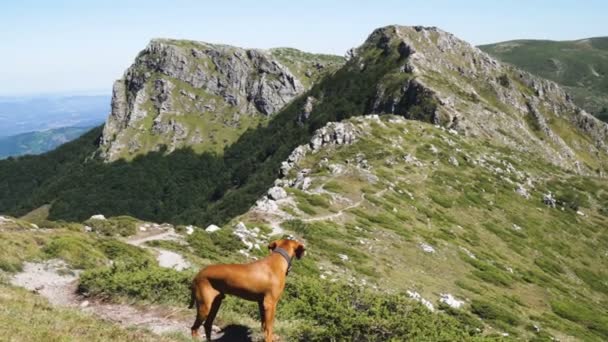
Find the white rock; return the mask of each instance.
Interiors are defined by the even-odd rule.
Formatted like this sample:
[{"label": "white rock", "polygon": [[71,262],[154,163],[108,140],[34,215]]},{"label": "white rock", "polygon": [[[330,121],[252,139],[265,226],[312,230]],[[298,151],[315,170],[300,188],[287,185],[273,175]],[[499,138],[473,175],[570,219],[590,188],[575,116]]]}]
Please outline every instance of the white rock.
[{"label": "white rock", "polygon": [[256,209],[265,212],[274,212],[278,210],[278,206],[275,200],[265,197],[263,197],[263,198],[257,201],[256,202],[256,206],[255,204]]},{"label": "white rock", "polygon": [[88,306],[89,305],[89,301],[87,300],[83,301],[80,305],[80,307],[84,307],[83,308]]},{"label": "white rock", "polygon": [[90,219],[93,220],[106,220],[106,217],[104,215],[100,214],[98,214],[91,216]]},{"label": "white rock", "polygon": [[450,156],[448,162],[449,160],[449,163],[455,166],[459,166],[459,162],[458,161],[454,156]]},{"label": "white rock", "polygon": [[10,223],[14,222],[13,220],[9,218],[4,216],[0,216],[0,223]]},{"label": "white rock", "polygon": [[528,191],[523,185],[519,184],[516,190],[516,194],[517,193],[521,196],[527,199],[531,198],[530,197],[530,195]]},{"label": "white rock", "polygon": [[406,163],[411,164],[418,167],[423,166],[422,162],[419,161],[416,157],[411,155],[412,154],[407,154],[403,156],[403,159]]},{"label": "white rock", "polygon": [[185,227],[186,231],[187,236],[188,235],[192,235],[194,231],[194,226],[190,225],[189,225]]},{"label": "white rock", "polygon": [[585,216],[585,214],[581,211],[577,211],[576,213],[581,216]]},{"label": "white rock", "polygon": [[86,232],[92,232],[93,230],[93,228],[89,226],[84,226],[85,233]]},{"label": "white rock", "polygon": [[470,251],[466,248],[462,247],[459,248],[464,251],[470,258],[475,259],[476,259],[476,256]]},{"label": "white rock", "polygon": [[340,174],[343,172],[344,168],[342,165],[338,164],[329,164],[328,167],[329,170],[332,174],[337,175],[335,174]]},{"label": "white rock", "polygon": [[287,197],[287,193],[286,192],[283,188],[277,186],[270,188],[268,191],[268,197],[273,200],[279,200],[283,199]]},{"label": "white rock", "polygon": [[516,224],[513,224],[512,226],[514,230],[519,231],[521,231],[523,228],[520,226]]},{"label": "white rock", "polygon": [[235,227],[235,230],[238,231],[248,231],[246,226],[243,222],[239,222]]},{"label": "white rock", "polygon": [[214,231],[219,231],[221,228],[216,225],[212,224],[211,224],[205,228],[205,231],[209,233],[216,232]]},{"label": "white rock", "polygon": [[431,311],[434,311],[434,307],[431,302],[425,299],[418,293],[414,291],[407,290],[406,292],[409,297],[421,303],[425,306]]},{"label": "white rock", "polygon": [[435,253],[436,251],[434,247],[426,243],[420,243],[419,245],[424,252],[429,253]]},{"label": "white rock", "polygon": [[145,225],[141,225],[140,224],[139,229],[141,232],[146,232],[147,230],[147,226]]},{"label": "white rock", "polygon": [[442,303],[444,303],[453,308],[454,308],[458,309],[464,305],[464,301],[456,299],[454,296],[448,293],[444,293],[446,294],[441,294],[441,298],[438,300]]},{"label": "white rock", "polygon": [[349,259],[349,257],[347,255],[343,254],[338,254],[338,257],[343,261],[348,261]]}]

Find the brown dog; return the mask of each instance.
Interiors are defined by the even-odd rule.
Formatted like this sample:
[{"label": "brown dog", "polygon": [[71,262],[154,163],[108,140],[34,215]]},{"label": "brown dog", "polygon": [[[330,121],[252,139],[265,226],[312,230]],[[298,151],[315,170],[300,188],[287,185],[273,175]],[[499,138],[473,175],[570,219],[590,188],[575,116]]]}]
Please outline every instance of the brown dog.
[{"label": "brown dog", "polygon": [[226,294],[234,295],[247,300],[258,302],[261,319],[266,342],[271,342],[273,338],[273,324],[276,305],[284,289],[286,276],[291,266],[291,262],[294,256],[299,259],[304,255],[305,249],[303,244],[294,240],[282,239],[270,243],[268,247],[271,252],[269,256],[254,262],[246,264],[229,264],[211,265],[201,270],[193,279],[190,309],[196,304],[197,312],[196,319],[191,329],[193,338],[199,337],[198,330],[203,322],[207,340],[211,341],[211,330],[213,321]]}]

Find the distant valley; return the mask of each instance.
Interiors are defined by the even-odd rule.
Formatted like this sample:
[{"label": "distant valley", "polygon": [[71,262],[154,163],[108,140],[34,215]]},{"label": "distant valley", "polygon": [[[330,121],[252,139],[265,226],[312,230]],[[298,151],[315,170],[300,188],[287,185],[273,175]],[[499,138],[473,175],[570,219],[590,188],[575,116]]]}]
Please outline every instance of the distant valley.
[{"label": "distant valley", "polygon": [[0,159],[28,154],[40,154],[51,150],[64,143],[74,140],[93,127],[103,123],[110,109],[110,97],[105,95],[79,95],[75,96],[61,95],[45,95],[35,96],[0,97]]},{"label": "distant valley", "polygon": [[17,135],[0,138],[0,160],[11,156],[32,155],[43,153],[52,150],[60,145],[73,140],[79,137],[93,127],[63,127],[61,128],[51,129],[42,131],[22,133]]},{"label": "distant valley", "polygon": [[0,137],[14,136],[18,134],[64,127],[91,127],[104,122],[110,110],[110,95],[92,95],[72,96],[55,95],[51,96],[0,97]]}]

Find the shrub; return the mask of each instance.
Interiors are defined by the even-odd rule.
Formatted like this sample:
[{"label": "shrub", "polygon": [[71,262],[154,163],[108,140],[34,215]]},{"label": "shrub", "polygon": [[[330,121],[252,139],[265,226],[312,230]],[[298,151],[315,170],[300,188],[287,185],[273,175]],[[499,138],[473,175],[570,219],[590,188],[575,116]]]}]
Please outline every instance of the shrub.
[{"label": "shrub", "polygon": [[201,230],[196,230],[192,235],[188,236],[187,241],[192,248],[195,254],[203,258],[212,259],[216,259],[219,257],[229,257],[239,250],[245,248],[242,242],[234,237],[231,229],[222,229],[211,234]]},{"label": "shrub", "polygon": [[551,308],[557,315],[570,321],[575,322],[584,326],[592,332],[606,340],[608,337],[608,314],[606,314],[605,310],[599,310],[584,303],[580,302],[575,302],[564,300],[555,300],[551,302]]},{"label": "shrub", "polygon": [[400,294],[382,294],[340,283],[320,282],[316,279],[308,277],[295,277],[289,282],[284,295],[285,299],[280,302],[277,315],[282,318],[294,319],[300,322],[300,326],[289,333],[288,340],[309,341],[389,341],[422,340],[445,341],[472,340],[477,333],[472,324],[478,327],[479,323],[466,323],[447,315],[436,315],[418,303]]},{"label": "shrub", "polygon": [[92,219],[85,221],[85,224],[92,227],[94,231],[102,235],[107,236],[127,236],[134,235],[136,231],[138,220],[134,218],[127,216],[118,216],[104,220]]},{"label": "shrub", "polygon": [[119,296],[152,302],[171,303],[180,305],[186,305],[190,297],[190,286],[193,274],[189,272],[180,272],[167,268],[162,268],[151,262],[145,261],[140,263],[134,262],[116,262],[110,267],[104,267],[86,271],[82,273],[78,289],[79,293],[105,297]]},{"label": "shrub", "polygon": [[510,275],[495,266],[485,262],[467,257],[462,258],[476,268],[473,272],[475,276],[487,282],[500,286],[505,287],[509,287],[513,284],[514,280]]},{"label": "shrub", "polygon": [[81,269],[87,269],[103,265],[107,260],[104,254],[95,248],[94,241],[87,237],[81,237],[72,235],[54,236],[42,250],[47,257],[54,258],[59,258],[64,260],[73,267]]},{"label": "shrub", "polygon": [[594,290],[608,295],[608,275],[604,274],[600,272],[597,273],[585,268],[576,268],[575,271],[576,275],[580,278]]},{"label": "shrub", "polygon": [[133,262],[142,263],[146,261],[149,261],[153,262],[154,258],[145,250],[141,248],[127,244],[117,240],[109,238],[111,239],[102,239],[97,246],[107,257],[115,262]]},{"label": "shrub", "polygon": [[484,319],[491,321],[497,321],[505,323],[512,326],[521,324],[521,321],[517,315],[509,310],[503,307],[490,302],[476,299],[472,301],[471,308],[473,313]]}]

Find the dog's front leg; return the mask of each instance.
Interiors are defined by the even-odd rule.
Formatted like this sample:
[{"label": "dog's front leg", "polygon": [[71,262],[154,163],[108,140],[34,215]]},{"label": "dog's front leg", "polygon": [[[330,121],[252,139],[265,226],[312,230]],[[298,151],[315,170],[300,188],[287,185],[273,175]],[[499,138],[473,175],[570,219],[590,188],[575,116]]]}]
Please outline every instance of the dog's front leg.
[{"label": "dog's front leg", "polygon": [[262,324],[262,328],[264,332],[265,342],[273,342],[273,325],[275,312],[277,301],[270,296],[266,296],[260,306],[260,312]]}]

